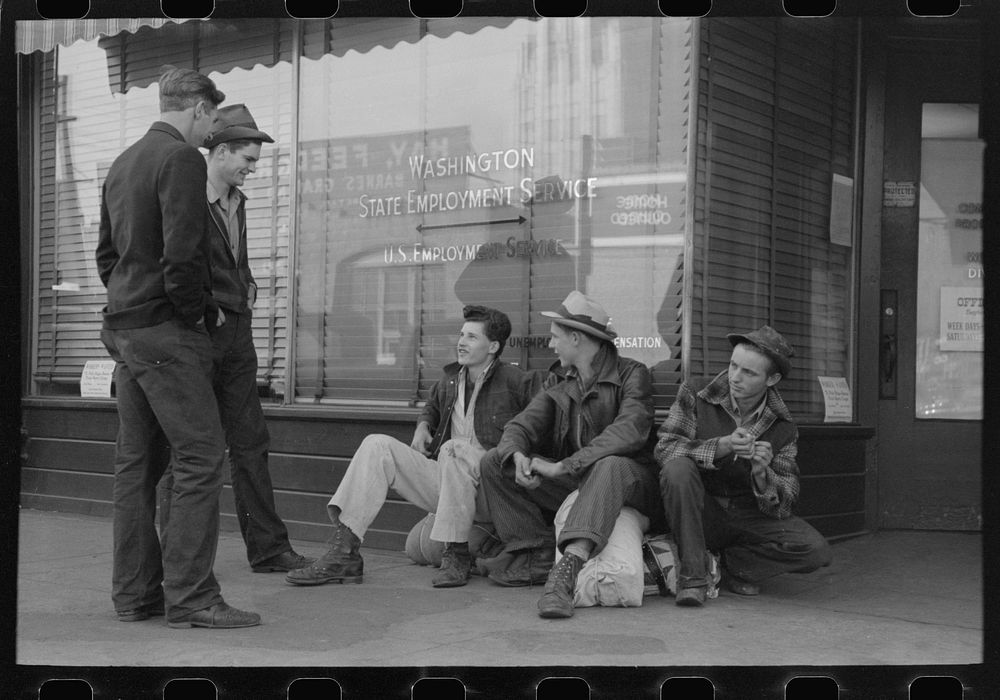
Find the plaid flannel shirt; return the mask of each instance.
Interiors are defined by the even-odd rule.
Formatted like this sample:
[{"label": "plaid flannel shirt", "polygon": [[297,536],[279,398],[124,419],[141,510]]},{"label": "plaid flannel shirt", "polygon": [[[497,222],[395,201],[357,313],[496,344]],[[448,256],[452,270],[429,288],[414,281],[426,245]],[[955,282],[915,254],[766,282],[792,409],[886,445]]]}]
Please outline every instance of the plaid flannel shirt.
[{"label": "plaid flannel shirt", "polygon": [[[686,382],[682,385],[666,419],[658,431],[658,441],[653,455],[660,465],[675,457],[690,457],[702,469],[716,469],[714,462],[720,436],[701,440],[697,438],[697,399],[722,407],[733,419],[735,424],[739,426],[739,417],[734,413],[728,383],[727,371],[723,371],[698,393]],[[799,493],[799,471],[796,463],[797,447],[797,431],[789,411],[777,390],[772,387],[767,390],[764,408],[754,423],[745,427],[756,440],[779,419],[786,421],[793,427],[793,437],[774,454],[771,463],[766,468],[764,489],[760,490],[754,480],[750,480],[759,508],[764,514],[777,518],[788,517]]]}]

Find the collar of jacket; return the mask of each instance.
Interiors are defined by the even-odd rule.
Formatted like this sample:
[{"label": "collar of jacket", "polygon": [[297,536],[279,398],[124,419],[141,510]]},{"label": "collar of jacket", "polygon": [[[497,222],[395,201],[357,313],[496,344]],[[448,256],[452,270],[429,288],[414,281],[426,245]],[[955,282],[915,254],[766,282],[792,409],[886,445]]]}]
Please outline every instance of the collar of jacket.
[{"label": "collar of jacket", "polygon": [[[457,377],[462,367],[460,363],[456,361],[444,366],[443,371],[448,377]],[[488,367],[484,379],[484,381],[497,371],[497,368],[505,364],[502,360],[497,359]]]},{"label": "collar of jacket", "polygon": [[[731,402],[731,396],[728,381],[728,371],[723,370],[708,384],[702,390],[698,392],[698,396],[710,404],[721,405],[725,402]],[[768,387],[765,398],[765,408],[771,411],[775,416],[791,422],[793,420],[789,410],[775,387]]]},{"label": "collar of jacket", "polygon": [[[247,197],[240,188],[234,186],[229,189],[229,195],[224,199],[232,199],[233,194],[235,194],[239,202],[241,203],[246,201]],[[223,200],[223,196],[208,180],[208,186],[211,186],[212,190],[215,194],[215,199],[208,199],[209,203],[215,203]]]},{"label": "collar of jacket", "polygon": [[166,122],[160,121],[156,121],[151,125],[149,130],[151,131],[155,130],[164,132],[172,136],[178,140],[186,142],[184,138],[178,129]]},{"label": "collar of jacket", "polygon": [[[591,366],[595,374],[594,383],[611,383],[621,385],[621,377],[618,370],[618,352],[611,346],[604,344],[592,360]],[[579,379],[579,370],[574,366],[565,371],[566,379]]]}]

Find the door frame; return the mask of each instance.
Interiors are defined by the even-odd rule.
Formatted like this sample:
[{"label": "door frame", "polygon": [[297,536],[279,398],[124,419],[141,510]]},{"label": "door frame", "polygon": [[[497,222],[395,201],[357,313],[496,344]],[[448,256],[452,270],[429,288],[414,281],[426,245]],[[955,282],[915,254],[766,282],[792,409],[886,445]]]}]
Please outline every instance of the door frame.
[{"label": "door frame", "polygon": [[[866,455],[869,477],[866,481],[866,521],[873,530],[889,525],[898,526],[898,522],[886,522],[883,491],[892,487],[885,464],[879,465],[881,440],[887,432],[881,423],[882,403],[879,398],[879,375],[878,371],[882,288],[887,284],[883,274],[882,256],[888,233],[883,230],[883,184],[890,166],[885,153],[886,131],[892,128],[892,73],[893,59],[906,54],[926,56],[963,47],[980,50],[978,23],[970,22],[914,23],[903,20],[871,18],[862,22],[862,94],[864,119],[862,141],[863,182],[859,209],[860,225],[858,270],[859,294],[858,356],[859,418],[862,424],[875,426],[876,436],[870,444]],[[936,88],[933,95],[925,94],[917,98],[919,102],[982,102],[982,76],[978,74],[979,82],[975,87],[957,86],[953,93],[941,88],[941,78],[924,83]],[[969,64],[978,70],[983,62],[972,60]],[[977,423],[973,421],[947,421],[951,424]],[[981,518],[982,500],[976,504]],[[904,392],[907,382],[900,382],[900,389]],[[901,371],[914,372],[911,365]],[[919,182],[919,165],[914,179]],[[910,341],[907,335],[899,344]],[[978,95],[970,100],[969,92]],[[908,388],[912,393],[912,376]],[[982,420],[977,424],[981,434]],[[914,348],[907,348],[911,356]]]}]

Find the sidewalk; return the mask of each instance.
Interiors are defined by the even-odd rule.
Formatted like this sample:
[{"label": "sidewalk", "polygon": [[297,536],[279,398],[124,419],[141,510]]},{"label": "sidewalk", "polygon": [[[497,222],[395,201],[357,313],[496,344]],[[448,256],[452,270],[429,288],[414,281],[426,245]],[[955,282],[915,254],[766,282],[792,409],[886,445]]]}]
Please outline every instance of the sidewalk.
[{"label": "sidewalk", "polygon": [[[983,651],[981,534],[896,531],[858,537],[834,545],[834,565],[808,575],[786,575],[767,582],[760,597],[742,598],[724,591],[702,609],[677,608],[671,598],[647,597],[642,608],[579,608],[571,620],[543,620],[534,607],[541,589],[503,589],[478,576],[459,589],[435,589],[428,585],[434,569],[415,565],[402,553],[363,549],[366,576],[362,585],[288,586],[280,574],[252,574],[239,533],[222,533],[215,570],[228,603],[261,613],[263,626],[239,630],[169,629],[160,617],[137,623],[117,622],[110,602],[111,522],[107,518],[23,509],[20,514],[17,640],[17,665],[219,667],[628,667],[912,665],[918,667],[982,664]],[[325,549],[322,544],[294,542],[297,552],[318,557]]]}]

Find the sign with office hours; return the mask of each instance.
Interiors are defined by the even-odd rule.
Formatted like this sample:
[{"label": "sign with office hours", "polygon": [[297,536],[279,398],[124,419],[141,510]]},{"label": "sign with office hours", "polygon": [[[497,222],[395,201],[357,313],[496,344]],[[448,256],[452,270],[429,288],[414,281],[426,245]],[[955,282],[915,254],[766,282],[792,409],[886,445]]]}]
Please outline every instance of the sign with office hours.
[{"label": "sign with office hours", "polygon": [[850,389],[845,377],[835,377],[817,376],[824,396],[825,409],[824,422],[830,423],[835,422],[851,422],[853,418],[853,404]]},{"label": "sign with office hours", "polygon": [[115,365],[115,360],[88,360],[85,364],[81,374],[80,385],[81,397],[110,398]]},{"label": "sign with office hours", "polygon": [[984,352],[984,326],[983,287],[941,287],[941,314],[940,347],[942,351]]}]

